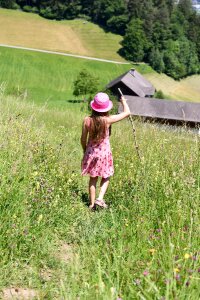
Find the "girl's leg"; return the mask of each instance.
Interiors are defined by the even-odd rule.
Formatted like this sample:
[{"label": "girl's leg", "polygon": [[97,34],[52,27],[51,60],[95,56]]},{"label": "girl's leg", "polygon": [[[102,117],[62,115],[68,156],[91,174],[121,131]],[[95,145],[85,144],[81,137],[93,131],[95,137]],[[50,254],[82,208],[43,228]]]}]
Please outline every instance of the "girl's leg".
[{"label": "girl's leg", "polygon": [[98,178],[99,177],[90,177],[89,184],[89,188],[90,202],[90,206],[91,208],[94,207],[95,200],[96,198],[96,186]]},{"label": "girl's leg", "polygon": [[109,183],[109,179],[111,178],[107,177],[109,178],[102,178],[100,185],[100,191],[98,199],[101,200],[103,200],[105,194],[107,190]]}]

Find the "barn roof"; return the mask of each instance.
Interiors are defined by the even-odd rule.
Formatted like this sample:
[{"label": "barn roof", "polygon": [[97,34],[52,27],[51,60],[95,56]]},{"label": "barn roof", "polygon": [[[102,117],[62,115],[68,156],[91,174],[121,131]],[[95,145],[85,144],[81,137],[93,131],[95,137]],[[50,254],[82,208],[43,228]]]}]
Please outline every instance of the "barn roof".
[{"label": "barn roof", "polygon": [[153,96],[155,92],[155,89],[152,84],[139,73],[134,69],[132,69],[127,72],[121,75],[115,79],[110,82],[107,86],[107,88],[111,89],[118,86],[119,84],[123,84],[125,87],[129,88],[130,92],[131,90],[134,96],[135,95],[142,97],[149,96]]},{"label": "barn roof", "polygon": [[[129,96],[126,95],[125,97],[129,106],[132,115],[145,117],[157,119],[169,120],[186,122],[195,123],[200,123],[200,103],[195,103],[182,101],[166,100],[160,99]],[[122,110],[122,106],[120,104],[119,108],[119,112],[123,111]]]}]

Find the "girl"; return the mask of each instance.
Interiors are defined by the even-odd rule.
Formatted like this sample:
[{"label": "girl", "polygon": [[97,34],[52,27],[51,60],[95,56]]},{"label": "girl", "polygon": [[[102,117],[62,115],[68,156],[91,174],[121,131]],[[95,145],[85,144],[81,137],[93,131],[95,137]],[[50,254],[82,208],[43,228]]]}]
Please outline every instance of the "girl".
[{"label": "girl", "polygon": [[[109,179],[114,173],[112,153],[110,147],[109,137],[110,133],[111,125],[112,124],[121,120],[129,116],[130,115],[130,111],[125,99],[122,95],[121,100],[123,108],[123,112],[117,115],[109,115],[109,111],[113,105],[109,98],[107,94],[103,93],[97,93],[90,105],[92,109],[92,116],[84,118],[82,129],[81,144],[83,149],[84,155],[82,162],[82,175],[89,175],[90,177],[89,181],[90,209],[94,209],[96,205],[106,208],[107,206],[103,199],[109,184]],[[96,185],[99,177],[101,177],[99,197],[96,200]]]}]

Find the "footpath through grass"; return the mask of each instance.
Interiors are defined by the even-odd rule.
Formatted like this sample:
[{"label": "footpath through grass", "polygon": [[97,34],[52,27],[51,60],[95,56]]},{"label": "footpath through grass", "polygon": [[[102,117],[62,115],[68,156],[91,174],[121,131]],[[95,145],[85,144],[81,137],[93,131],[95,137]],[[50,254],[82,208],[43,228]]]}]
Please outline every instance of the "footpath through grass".
[{"label": "footpath through grass", "polygon": [[133,145],[131,126],[127,120],[113,126],[111,141],[115,165],[115,174],[111,181],[106,199],[110,208],[104,211],[90,212],[87,206],[87,179],[80,176],[80,164],[82,153],[79,143],[82,119],[87,113],[86,107],[68,103],[65,111],[53,110],[40,106],[32,105],[21,98],[7,97],[1,94],[0,99],[1,116],[0,121],[0,179],[1,183],[0,192],[0,216],[1,220],[0,235],[0,286],[3,296],[11,288],[35,290],[36,299],[113,299],[200,299],[199,284],[200,276],[199,261],[200,251],[199,247],[200,211],[199,206],[200,184],[200,142],[197,134],[181,130],[171,131],[164,127],[160,129],[155,125],[136,123],[138,141],[144,160],[142,164],[138,161]]}]

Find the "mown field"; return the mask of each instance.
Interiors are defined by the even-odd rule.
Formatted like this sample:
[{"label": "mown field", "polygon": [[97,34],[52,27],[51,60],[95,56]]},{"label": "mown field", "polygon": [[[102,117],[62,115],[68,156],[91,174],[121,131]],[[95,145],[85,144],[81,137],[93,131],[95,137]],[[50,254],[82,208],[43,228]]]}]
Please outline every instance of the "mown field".
[{"label": "mown field", "polygon": [[[114,60],[124,61],[117,53],[120,48],[120,42],[123,37],[105,32],[95,24],[81,20],[63,21],[53,21],[44,19],[37,15],[13,10],[0,9],[0,43],[4,44],[13,45],[65,52]],[[105,84],[109,80],[114,78],[115,74],[120,75],[122,71],[126,71],[130,66],[119,68],[119,72],[115,72],[115,65],[108,66],[108,64],[84,62],[80,60],[73,60],[61,57],[52,59],[48,56],[35,54],[27,54],[23,52],[18,52],[23,57],[22,61],[23,65],[20,72],[24,71],[23,82],[27,72],[29,73],[29,79],[32,79],[32,75],[30,75],[30,70],[33,74],[33,77],[40,75],[49,79],[49,74],[47,75],[45,71],[50,67],[50,71],[54,73],[58,78],[63,77],[60,82],[62,82],[62,88],[67,86],[65,80],[72,82],[72,78],[76,77],[77,67],[77,62],[82,67],[86,67],[90,70],[99,74],[104,72],[106,73],[109,68],[110,76],[106,76],[102,83]],[[149,67],[145,65],[141,65],[137,67],[158,90],[162,90],[166,97],[173,99],[197,102],[200,102],[200,75],[191,76],[180,81],[176,81],[169,77],[163,74],[159,74],[155,72]],[[19,55],[13,52],[8,52],[12,57],[7,54],[7,59],[3,55],[1,50],[0,62],[2,67],[2,59],[7,64],[8,59],[13,62],[13,69],[19,70],[19,58],[15,57]],[[35,67],[30,64],[29,58],[32,59],[32,63],[36,63]],[[4,80],[5,73],[1,73],[1,80]],[[62,71],[61,65],[64,65],[65,71]],[[39,84],[37,90],[41,88],[41,84]],[[41,69],[38,70],[39,65],[41,65]],[[39,93],[35,91],[34,96]],[[26,63],[26,58],[29,61]],[[72,68],[69,64],[74,66]]]},{"label": "mown field", "polygon": [[[29,51],[4,48],[0,46],[0,82],[4,83],[7,94],[15,96],[25,94],[28,99],[38,103],[43,103],[55,107],[65,107],[67,100],[76,100],[73,94],[73,84],[78,75],[81,70],[86,69],[93,75],[99,77],[99,89],[103,90],[107,83],[131,68],[135,68],[153,83],[157,90],[162,90],[168,98],[180,100],[184,100],[196,102],[200,102],[200,96],[198,76],[191,77],[180,82],[176,82],[165,75],[160,75],[155,72],[148,66],[144,64],[138,65],[121,65],[87,60],[33,52]],[[191,93],[189,91],[191,87]]]},{"label": "mown field", "polygon": [[82,118],[88,114],[86,106],[70,104],[62,111],[32,104],[22,97],[4,96],[1,91],[0,102],[0,143],[1,147],[0,158],[0,178],[1,182],[0,193],[0,216],[1,220],[0,233],[0,280],[1,298],[11,299],[10,295],[28,295],[37,299],[145,299],[200,299],[199,282],[200,278],[199,259],[200,251],[199,247],[200,221],[199,199],[200,191],[200,141],[197,133],[182,129],[170,130],[166,127],[159,128],[154,124],[135,122],[140,151],[143,158],[142,164],[138,159],[133,144],[131,127],[127,119],[113,126],[111,140],[115,166],[115,174],[111,182],[106,198],[109,205],[109,210],[93,212],[88,211],[87,179],[80,176],[80,164],[82,152],[79,142]]},{"label": "mown field", "polygon": [[118,35],[106,32],[98,26],[90,22],[86,22],[80,19],[67,21],[57,21],[45,19],[35,14],[12,10],[0,9],[0,43],[4,44],[29,47],[64,52],[101,58],[121,61],[125,60],[116,52],[121,48],[120,43],[122,37]]},{"label": "mown field", "polygon": [[131,68],[131,65],[122,65],[92,61],[84,59],[80,59],[47,54],[14,49],[2,48],[0,50],[0,66],[1,70],[0,75],[0,82],[5,84],[7,94],[14,95],[27,94],[27,98],[38,103],[47,103],[55,107],[65,107],[66,100],[72,100],[76,99],[73,95],[73,84],[81,70],[86,69],[93,75],[99,77],[99,89],[105,88],[106,84],[114,78],[127,71]]}]

